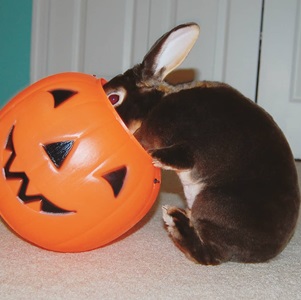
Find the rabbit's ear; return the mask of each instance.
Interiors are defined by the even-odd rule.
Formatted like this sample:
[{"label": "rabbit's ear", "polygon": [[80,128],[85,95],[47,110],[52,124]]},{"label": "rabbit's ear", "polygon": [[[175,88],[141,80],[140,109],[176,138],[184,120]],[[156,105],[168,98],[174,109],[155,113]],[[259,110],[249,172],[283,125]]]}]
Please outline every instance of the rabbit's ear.
[{"label": "rabbit's ear", "polygon": [[198,37],[200,29],[198,25],[194,23],[189,23],[180,25],[168,32],[159,39],[145,56],[142,64],[146,72],[147,76],[158,76],[162,80],[173,70],[182,63],[190,51]]}]

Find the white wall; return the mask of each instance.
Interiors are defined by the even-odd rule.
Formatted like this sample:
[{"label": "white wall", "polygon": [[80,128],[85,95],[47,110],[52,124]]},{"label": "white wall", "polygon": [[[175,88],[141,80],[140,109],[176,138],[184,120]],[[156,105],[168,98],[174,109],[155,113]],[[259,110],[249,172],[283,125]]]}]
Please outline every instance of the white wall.
[{"label": "white wall", "polygon": [[162,34],[181,23],[195,21],[201,26],[201,35],[190,55],[181,67],[194,69],[198,79],[219,80],[227,82],[233,85],[254,100],[257,74],[258,49],[261,11],[261,0],[127,0],[34,0],[34,14],[32,66],[32,82],[50,74],[67,71],[77,71],[99,75],[108,79],[141,61],[150,47]]}]

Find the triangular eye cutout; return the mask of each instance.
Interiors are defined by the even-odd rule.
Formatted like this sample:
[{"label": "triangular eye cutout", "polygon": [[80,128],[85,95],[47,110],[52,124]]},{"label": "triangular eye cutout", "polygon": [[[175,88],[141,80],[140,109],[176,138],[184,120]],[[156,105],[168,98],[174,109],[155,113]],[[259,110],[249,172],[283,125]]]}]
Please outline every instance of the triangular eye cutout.
[{"label": "triangular eye cutout", "polygon": [[72,90],[60,89],[57,89],[49,91],[53,96],[54,100],[54,108],[55,108],[67,100],[74,95],[78,93],[77,92]]},{"label": "triangular eye cutout", "polygon": [[73,146],[74,142],[75,141],[62,141],[64,142],[59,142],[48,144],[43,146],[47,154],[56,167],[59,168],[61,167],[64,161],[70,152]]},{"label": "triangular eye cutout", "polygon": [[113,190],[114,196],[117,197],[121,190],[124,183],[124,180],[126,176],[127,171],[126,167],[123,167],[115,171],[109,173],[103,176],[104,179],[108,181],[108,182],[111,186]]}]

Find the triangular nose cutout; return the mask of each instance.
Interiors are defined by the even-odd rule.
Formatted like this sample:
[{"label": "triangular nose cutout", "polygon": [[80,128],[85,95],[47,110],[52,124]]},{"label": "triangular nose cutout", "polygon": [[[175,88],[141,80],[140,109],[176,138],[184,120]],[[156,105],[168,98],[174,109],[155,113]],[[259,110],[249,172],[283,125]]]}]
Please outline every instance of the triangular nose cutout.
[{"label": "triangular nose cutout", "polygon": [[60,168],[70,152],[73,146],[74,142],[75,141],[62,141],[64,142],[59,142],[48,144],[43,146],[47,154],[53,163],[57,168]]}]

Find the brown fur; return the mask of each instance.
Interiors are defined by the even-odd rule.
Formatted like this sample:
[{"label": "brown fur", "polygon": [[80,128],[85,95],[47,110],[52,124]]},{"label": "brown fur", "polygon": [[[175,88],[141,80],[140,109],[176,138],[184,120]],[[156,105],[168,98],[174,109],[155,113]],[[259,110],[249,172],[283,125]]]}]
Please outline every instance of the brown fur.
[{"label": "brown fur", "polygon": [[292,237],[297,221],[300,203],[300,197],[294,160],[289,146],[283,134],[272,118],[260,107],[226,84],[214,82],[198,82],[176,86],[169,85],[161,80],[160,70],[156,70],[163,46],[167,45],[177,30],[188,29],[196,25],[187,24],[177,27],[162,37],[145,57],[143,62],[107,83],[104,87],[108,94],[122,86],[127,92],[122,104],[115,108],[127,125],[134,120],[141,120],[141,126],[135,135],[144,148],[152,155],[155,164],[167,169],[175,170],[179,175],[183,185],[188,204],[188,210],[184,211],[175,207],[164,207],[163,214],[167,230],[177,246],[191,259],[199,263],[216,265],[230,260],[240,262],[264,262],[274,257],[282,251]]},{"label": "brown fur", "polygon": [[[205,183],[205,187],[196,198],[191,210],[191,219],[192,227],[185,221],[176,222],[175,226],[180,231],[185,229],[185,234],[179,239],[174,239],[177,244],[196,260],[204,264],[215,264],[229,260],[245,262],[256,262],[265,261],[277,255],[291,238],[297,221],[299,205],[299,194],[296,171],[293,158],[286,140],[278,127],[268,115],[256,105],[229,87],[223,85],[219,88],[211,89],[184,90],[177,94],[167,96],[149,115],[136,135],[142,144],[158,160],[165,165],[170,165],[175,169],[193,169],[195,177]],[[191,248],[191,236],[200,235],[200,240],[194,240],[194,248]],[[152,142],[160,135],[160,145],[156,146]],[[179,144],[183,150],[179,155]],[[170,209],[174,215],[175,209]],[[203,255],[201,249],[207,253]]]}]

